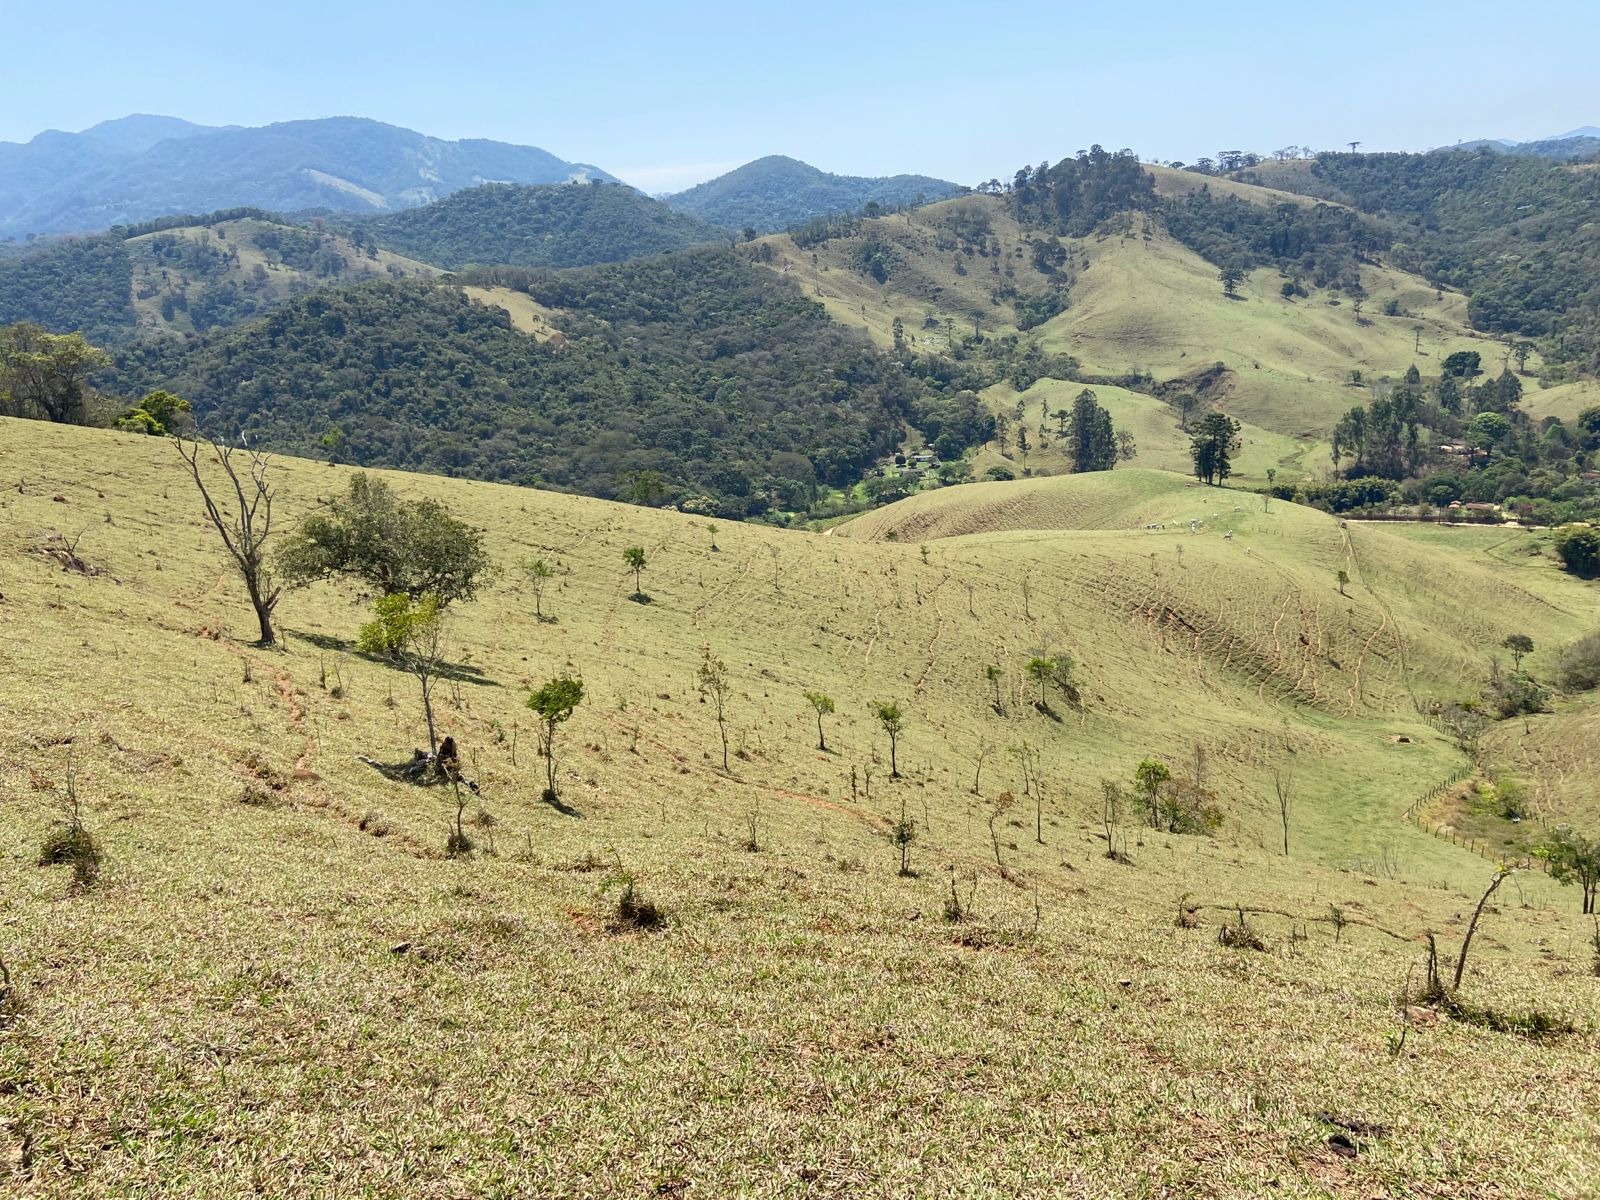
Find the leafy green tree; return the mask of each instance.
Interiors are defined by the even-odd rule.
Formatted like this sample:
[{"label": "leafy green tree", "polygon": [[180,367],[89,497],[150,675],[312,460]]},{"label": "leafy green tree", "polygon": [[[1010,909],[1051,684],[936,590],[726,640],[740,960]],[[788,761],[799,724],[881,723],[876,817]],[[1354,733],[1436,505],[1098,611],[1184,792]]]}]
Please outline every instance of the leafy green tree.
[{"label": "leafy green tree", "polygon": [[1162,790],[1172,779],[1170,768],[1158,760],[1147,758],[1138,763],[1134,775],[1135,787],[1145,807],[1148,819],[1153,827],[1159,827],[1161,816],[1160,794]]},{"label": "leafy green tree", "polygon": [[824,717],[835,713],[835,704],[831,697],[819,691],[808,691],[804,693],[806,699],[813,708],[816,714],[818,733],[818,750],[826,752],[827,748],[825,740],[823,723]]},{"label": "leafy green tree", "polygon": [[646,553],[643,547],[634,546],[627,548],[623,551],[623,559],[628,569],[632,571],[635,581],[634,598],[642,597],[641,575],[646,566]]},{"label": "leafy green tree", "polygon": [[538,689],[530,692],[525,704],[538,716],[540,723],[540,754],[546,760],[547,780],[544,798],[547,803],[555,804],[559,802],[555,748],[556,734],[559,726],[569,720],[584,697],[584,686],[581,679],[565,673],[548,681]]},{"label": "leafy green tree", "polygon": [[393,593],[374,601],[372,620],[360,628],[356,646],[361,652],[389,658],[418,677],[431,754],[437,756],[439,746],[431,695],[445,659],[447,645],[444,609],[436,597],[427,595],[416,601],[402,593]]},{"label": "leafy green tree", "polygon": [[874,714],[889,740],[891,755],[891,778],[900,778],[897,763],[897,749],[898,739],[904,729],[904,714],[898,702],[879,702],[874,705]]},{"label": "leafy green tree", "polygon": [[1511,435],[1512,427],[1507,417],[1498,412],[1486,411],[1475,415],[1466,431],[1466,441],[1475,451],[1483,455],[1486,461],[1492,458],[1495,450],[1504,444]]},{"label": "leafy green tree", "polygon": [[1350,580],[1349,573],[1343,568],[1339,568],[1336,573],[1336,581],[1340,595],[1346,595],[1346,588]]},{"label": "leafy green tree", "polygon": [[414,601],[431,595],[441,609],[456,601],[471,601],[490,578],[490,564],[482,533],[451,516],[445,506],[433,499],[401,501],[385,481],[360,472],[351,479],[347,492],[308,518],[280,549],[276,562],[288,586],[299,587],[338,575],[356,578],[382,594],[401,594]]},{"label": "leafy green tree", "polygon": [[0,414],[39,418],[58,423],[86,424],[91,421],[89,379],[110,365],[110,356],[79,333],[54,334],[38,326],[24,322],[0,328]]},{"label": "leafy green tree", "polygon": [[1563,884],[1577,884],[1581,890],[1583,914],[1590,915],[1595,914],[1600,893],[1600,839],[1590,839],[1563,825],[1553,830],[1544,842],[1534,850],[1535,855],[1546,862],[1551,877]]},{"label": "leafy green tree", "polygon": [[1197,478],[1209,485],[1219,485],[1231,475],[1231,457],[1240,447],[1240,424],[1225,414],[1211,411],[1197,423],[1191,442],[1191,453]]},{"label": "leafy green tree", "polygon": [[1469,379],[1480,374],[1481,356],[1479,352],[1463,350],[1451,353],[1442,361],[1442,370],[1445,376],[1460,379]]},{"label": "leafy green tree", "polygon": [[[555,573],[552,567],[541,557],[530,557],[521,561],[520,566],[522,571],[527,578],[535,597],[536,621],[544,624],[547,620],[542,608],[543,595]],[[554,621],[553,617],[547,619]]]},{"label": "leafy green tree", "polygon": [[1114,467],[1119,455],[1118,442],[1110,414],[1098,401],[1096,394],[1091,389],[1083,389],[1075,399],[1066,423],[1066,453],[1074,472],[1084,472],[1110,470]]},{"label": "leafy green tree", "polygon": [[1577,423],[1584,435],[1583,442],[1583,448],[1589,450],[1600,449],[1600,406],[1593,406],[1583,410],[1578,414]]},{"label": "leafy green tree", "polygon": [[1045,687],[1054,676],[1058,665],[1055,657],[1037,656],[1030,659],[1025,668],[1027,676],[1036,682],[1039,688],[1038,703],[1042,706],[1045,700]]},{"label": "leafy green tree", "polygon": [[1236,297],[1238,285],[1244,279],[1244,272],[1236,265],[1227,265],[1222,268],[1218,277],[1223,286],[1224,295],[1231,300]]},{"label": "leafy green tree", "polygon": [[1524,656],[1531,653],[1535,648],[1533,640],[1529,635],[1519,633],[1508,635],[1500,644],[1512,654],[1514,670],[1520,670],[1520,665]]},{"label": "leafy green tree", "polygon": [[115,422],[117,429],[155,436],[165,436],[171,434],[180,418],[191,411],[191,405],[187,401],[164,390],[159,389],[146,394],[137,405],[125,411]]}]

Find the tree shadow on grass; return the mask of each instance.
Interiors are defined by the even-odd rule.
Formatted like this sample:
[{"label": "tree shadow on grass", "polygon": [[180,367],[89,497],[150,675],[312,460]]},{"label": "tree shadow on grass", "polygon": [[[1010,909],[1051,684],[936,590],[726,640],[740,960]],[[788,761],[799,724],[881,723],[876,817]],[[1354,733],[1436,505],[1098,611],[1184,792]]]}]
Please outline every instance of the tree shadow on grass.
[{"label": "tree shadow on grass", "polygon": [[541,795],[541,800],[562,815],[581,819],[584,814],[578,809],[566,803],[551,788],[545,788]]}]

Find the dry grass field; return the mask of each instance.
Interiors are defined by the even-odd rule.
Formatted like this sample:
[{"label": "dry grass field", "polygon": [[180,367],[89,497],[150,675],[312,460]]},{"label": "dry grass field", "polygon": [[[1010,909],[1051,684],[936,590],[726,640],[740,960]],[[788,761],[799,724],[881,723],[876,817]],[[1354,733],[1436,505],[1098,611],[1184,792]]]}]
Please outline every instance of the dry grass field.
[{"label": "dry grass field", "polygon": [[[1420,983],[1427,932],[1452,956],[1493,866],[1400,820],[1409,803],[1466,762],[1415,705],[1480,687],[1489,645],[1520,629],[1548,648],[1596,626],[1596,594],[1540,556],[1406,535],[1145,470],[941,489],[817,536],[513,488],[393,473],[404,496],[435,496],[483,531],[502,576],[479,600],[451,610],[452,677],[440,685],[439,715],[481,788],[464,813],[474,852],[445,854],[450,791],[394,782],[357,756],[398,763],[425,741],[416,679],[352,648],[366,610],[352,587],[321,584],[282,601],[283,651],[255,648],[250,610],[169,443],[125,435],[0,419],[0,953],[10,977],[0,1014],[0,1171],[6,1197],[1038,1196],[1583,1197],[1600,1177],[1600,980],[1573,894],[1530,872],[1504,885],[1477,931],[1462,996],[1510,1018],[1540,1013],[1567,1032],[1536,1036],[1400,1009],[1397,996]],[[1213,837],[1155,833],[1125,815],[1108,860],[1100,788],[1151,755],[1191,772],[1197,749],[1224,820]],[[586,699],[556,741],[563,812],[546,803],[526,691],[566,669],[583,677]],[[71,785],[106,861],[92,889],[35,860]],[[348,485],[348,469],[275,459],[280,529]],[[1042,650],[1073,657],[1084,703],[1038,713],[1023,665]],[[694,675],[706,648],[729,667],[730,771]],[[532,553],[558,568],[541,623],[514,562]],[[892,699],[905,710],[896,780],[871,705]],[[618,923],[626,879],[666,915],[653,930]],[[1296,789],[1286,856],[1270,772],[1293,765]],[[805,690],[835,699],[823,753]],[[1262,949],[1221,944],[1241,908]],[[888,832],[902,820],[915,830],[906,877]],[[640,604],[621,551],[646,549]],[[57,534],[94,573],[63,569]]]}]

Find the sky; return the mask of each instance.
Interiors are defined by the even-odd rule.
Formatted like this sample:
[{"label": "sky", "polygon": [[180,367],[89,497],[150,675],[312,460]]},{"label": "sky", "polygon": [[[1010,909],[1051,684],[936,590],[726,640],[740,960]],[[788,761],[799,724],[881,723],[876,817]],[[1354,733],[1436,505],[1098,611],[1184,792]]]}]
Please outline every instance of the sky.
[{"label": "sky", "polygon": [[537,0],[393,0],[387,3],[292,0],[243,7],[172,0],[65,0],[50,4],[17,3],[0,25],[13,51],[0,69],[0,141],[25,141],[44,129],[76,130],[132,112],[164,113],[205,124],[248,124],[335,115],[364,115],[444,138],[482,137],[540,146],[566,159],[593,163],[652,193],[679,189],[766,154],[788,154],[839,174],[925,173],[970,185],[1098,144],[1155,159],[1189,161],[1227,147],[1265,152],[1290,144],[1327,148],[1359,140],[1365,149],[1423,149],[1478,137],[1533,138],[1600,123],[1600,9],[1595,0],[1525,0],[1521,3],[1344,0],[1314,5],[1285,0],[1144,0],[1138,5],[1049,0],[893,3],[542,3]]}]

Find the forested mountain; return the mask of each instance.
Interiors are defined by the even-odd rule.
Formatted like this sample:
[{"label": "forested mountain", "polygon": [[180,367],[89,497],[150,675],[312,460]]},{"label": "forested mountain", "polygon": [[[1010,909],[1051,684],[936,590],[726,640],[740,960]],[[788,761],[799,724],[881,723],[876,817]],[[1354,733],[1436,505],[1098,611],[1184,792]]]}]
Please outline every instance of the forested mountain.
[{"label": "forested mountain", "polygon": [[364,221],[357,226],[382,246],[448,269],[476,263],[537,267],[568,267],[613,262],[727,239],[727,233],[697,218],[679,213],[625,185],[597,183],[536,186],[493,184],[466,189],[424,207]]},{"label": "forested mountain", "polygon": [[446,141],[371,120],[349,117],[285,122],[258,128],[205,128],[171,118],[142,116],[102,124],[80,134],[46,132],[26,144],[0,143],[0,239],[36,233],[90,232],[164,216],[249,205],[282,211],[322,209],[370,212],[414,207],[482,182],[551,183],[575,179],[613,179],[599,168],[565,161],[541,149],[478,139]]},{"label": "forested mountain", "polygon": [[820,485],[854,484],[873,460],[901,443],[908,421],[939,434],[972,417],[971,441],[989,436],[989,425],[951,381],[925,382],[909,374],[786,282],[727,249],[712,249],[563,273],[521,273],[513,283],[561,315],[562,336],[543,343],[514,329],[508,317],[443,284],[381,282],[291,300],[260,321],[193,340],[141,343],[122,352],[113,386],[129,396],[162,386],[191,399],[202,426],[248,434],[254,444],[355,462],[538,485],[738,517],[810,503]]},{"label": "forested mountain", "polygon": [[287,298],[377,274],[402,276],[433,273],[431,268],[380,250],[362,230],[338,233],[317,222],[303,227],[257,209],[235,209],[199,217],[183,217],[114,229],[106,234],[41,241],[0,260],[0,325],[25,320],[55,332],[83,330],[98,342],[120,343],[141,333],[202,332],[257,316]]},{"label": "forested mountain", "polygon": [[667,205],[727,229],[767,233],[794,227],[816,217],[865,209],[869,204],[889,209],[947,198],[963,190],[960,185],[925,176],[903,175],[881,178],[833,175],[792,158],[771,155],[745,165],[722,176],[666,198]]}]

